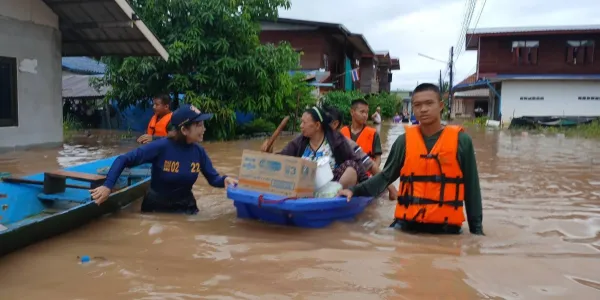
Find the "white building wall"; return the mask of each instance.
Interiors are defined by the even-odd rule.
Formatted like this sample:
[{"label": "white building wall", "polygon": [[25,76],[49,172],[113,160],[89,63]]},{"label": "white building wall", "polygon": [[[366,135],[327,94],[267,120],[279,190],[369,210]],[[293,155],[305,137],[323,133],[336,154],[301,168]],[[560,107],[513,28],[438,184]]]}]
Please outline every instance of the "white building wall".
[{"label": "white building wall", "polygon": [[61,53],[61,36],[58,27],[58,17],[40,0],[0,0],[0,56],[12,58],[16,58],[17,68],[18,126],[8,127],[0,127],[0,148],[9,148],[61,142],[63,138],[62,125],[62,109],[61,92],[62,88]]},{"label": "white building wall", "polygon": [[[502,121],[508,125],[513,117],[534,116],[600,116],[600,100],[580,100],[579,97],[600,97],[600,81],[566,80],[546,80],[542,81],[530,80],[522,80],[518,81],[506,81],[502,82],[501,95],[501,105]],[[543,100],[524,100],[531,97],[536,98],[543,97]]]}]

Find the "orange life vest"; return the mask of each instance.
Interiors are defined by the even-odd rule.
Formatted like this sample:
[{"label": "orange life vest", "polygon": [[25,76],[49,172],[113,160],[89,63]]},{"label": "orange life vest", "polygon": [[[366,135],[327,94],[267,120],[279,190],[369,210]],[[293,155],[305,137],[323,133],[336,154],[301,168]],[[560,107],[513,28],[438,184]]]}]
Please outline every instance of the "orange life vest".
[{"label": "orange life vest", "polygon": [[443,130],[433,148],[428,152],[419,125],[406,126],[406,145],[405,162],[400,172],[399,197],[395,212],[395,218],[399,220],[411,221],[430,224],[443,224],[461,226],[465,219],[463,211],[464,199],[464,178],[457,157],[459,132],[463,131],[461,127],[448,125]]},{"label": "orange life vest", "polygon": [[[371,127],[365,126],[355,142],[361,147],[364,152],[372,158],[374,158],[373,150],[373,144],[376,132],[376,129]],[[351,139],[351,131],[349,126],[345,126],[341,129],[340,133],[347,138]]]},{"label": "orange life vest", "polygon": [[172,115],[172,111],[162,117],[157,121],[157,117],[156,113],[151,119],[148,125],[147,130],[147,134],[149,135],[162,137],[166,137],[168,134],[168,127],[171,120]]}]

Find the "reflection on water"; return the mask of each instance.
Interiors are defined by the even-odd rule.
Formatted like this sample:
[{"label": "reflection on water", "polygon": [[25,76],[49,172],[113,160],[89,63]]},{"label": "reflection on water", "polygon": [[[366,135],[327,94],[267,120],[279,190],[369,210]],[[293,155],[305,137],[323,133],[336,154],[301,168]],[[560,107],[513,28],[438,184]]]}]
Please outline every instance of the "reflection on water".
[{"label": "reflection on water", "polygon": [[[231,202],[225,198],[223,190],[210,187],[201,178],[194,189],[201,213],[197,216],[139,215],[139,202],[119,213],[105,217],[70,233],[42,242],[0,259],[0,299],[366,299],[595,299],[600,293],[600,176],[600,144],[596,141],[483,130],[469,130],[476,148],[483,196],[485,237],[473,236],[468,233],[458,236],[410,235],[387,228],[393,215],[394,203],[381,198],[354,222],[338,223],[322,230],[307,230],[274,226],[252,221],[238,220]],[[71,165],[117,154],[132,148],[133,144],[108,144],[90,137],[87,146],[67,145],[61,148],[0,154],[0,171],[22,174]],[[259,149],[261,141],[237,141],[225,143],[207,143],[205,146],[219,172],[236,175],[243,148]],[[402,130],[402,126],[384,124],[380,130],[385,154]],[[76,257],[88,254],[94,258],[90,264],[79,264]],[[281,147],[285,141],[281,139],[275,147]]]}]

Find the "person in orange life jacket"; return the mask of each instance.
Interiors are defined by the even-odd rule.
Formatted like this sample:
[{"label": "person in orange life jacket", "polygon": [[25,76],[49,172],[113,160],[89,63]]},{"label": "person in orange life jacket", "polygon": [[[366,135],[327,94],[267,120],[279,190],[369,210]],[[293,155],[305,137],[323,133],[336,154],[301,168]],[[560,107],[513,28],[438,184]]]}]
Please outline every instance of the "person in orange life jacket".
[{"label": "person in orange life jacket", "polygon": [[376,129],[367,126],[369,107],[368,103],[363,99],[357,99],[351,102],[351,111],[352,121],[351,126],[344,126],[340,131],[342,135],[355,141],[374,161],[375,165],[380,166],[382,150],[380,138]]},{"label": "person in orange life jacket", "polygon": [[90,191],[93,199],[98,204],[104,203],[124,169],[133,167],[148,163],[152,163],[150,188],[143,200],[141,208],[142,212],[175,212],[193,214],[198,212],[196,201],[192,192],[192,187],[197,180],[200,172],[212,187],[223,187],[237,184],[237,180],[231,177],[220,175],[214,168],[204,148],[197,143],[202,141],[205,130],[204,121],[211,118],[213,114],[202,114],[195,106],[185,105],[174,112],[171,121],[177,130],[170,133],[169,137],[160,139],[142,146],[118,157],[113,163],[107,175],[103,185]]},{"label": "person in orange life jacket", "polygon": [[[291,141],[277,154],[298,157],[307,160],[316,161],[323,157],[329,157],[329,163],[334,175],[333,181],[337,181],[345,188],[353,186],[358,182],[365,181],[368,177],[363,167],[361,162],[347,142],[345,137],[330,127],[331,122],[329,116],[320,108],[314,106],[305,111],[302,116],[300,128],[302,133]],[[266,144],[263,144],[262,151],[266,151]]]},{"label": "person in orange life jacket", "polygon": [[166,137],[169,131],[173,129],[171,125],[172,112],[170,110],[170,104],[171,102],[169,96],[164,94],[156,96],[153,100],[153,106],[154,114],[150,120],[148,125],[146,134],[143,135],[138,138],[137,142],[141,144],[146,144],[159,137]]},{"label": "person in orange life jacket", "polygon": [[412,107],[420,125],[406,127],[406,135],[400,135],[394,143],[382,172],[354,187],[340,191],[338,194],[348,197],[348,202],[353,195],[377,195],[391,183],[400,177],[399,196],[395,212],[395,220],[391,226],[409,231],[439,233],[461,233],[464,220],[463,206],[465,206],[470,233],[483,235],[481,193],[476,160],[471,138],[458,126],[441,126],[441,112],[444,106],[439,89],[436,85],[425,83],[415,87],[412,98]]},{"label": "person in orange life jacket", "polygon": [[[381,172],[381,170],[356,142],[349,138],[345,138],[347,142],[354,151],[355,155],[359,158],[363,165],[364,169],[372,174],[376,174]],[[343,122],[343,115],[336,107],[331,106],[326,108],[325,109],[326,113],[328,114],[331,120],[330,127],[335,131],[339,131]],[[388,187],[389,197],[390,200],[396,200],[398,196],[397,195],[397,191],[394,185],[390,184]]]}]

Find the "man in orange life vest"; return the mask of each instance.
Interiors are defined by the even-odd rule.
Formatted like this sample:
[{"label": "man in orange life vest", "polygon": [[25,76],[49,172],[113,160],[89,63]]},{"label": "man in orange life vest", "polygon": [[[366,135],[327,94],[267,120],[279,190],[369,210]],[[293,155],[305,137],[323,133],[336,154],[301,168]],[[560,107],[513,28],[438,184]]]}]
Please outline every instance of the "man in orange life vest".
[{"label": "man in orange life vest", "polygon": [[474,149],[471,138],[458,126],[449,125],[444,127],[441,123],[441,113],[444,106],[439,89],[435,84],[424,83],[417,86],[413,92],[412,105],[414,113],[421,125],[407,126],[405,135],[400,135],[394,143],[382,172],[350,189],[342,190],[338,194],[348,197],[348,202],[353,195],[378,195],[390,184],[400,177],[399,196],[395,211],[395,221],[390,226],[408,231],[457,234],[462,232],[461,226],[465,220],[462,206],[466,206],[466,212],[469,229],[472,234],[483,235],[481,194]]},{"label": "man in orange life vest", "polygon": [[363,99],[357,99],[351,102],[351,113],[352,121],[351,126],[344,126],[339,132],[346,137],[351,139],[357,143],[371,158],[376,166],[379,166],[381,162],[382,147],[379,135],[375,129],[367,126],[367,122],[369,110],[369,104]]},{"label": "man in orange life vest", "polygon": [[138,143],[145,144],[150,142],[154,139],[160,137],[166,137],[171,128],[171,119],[172,113],[170,109],[170,99],[168,95],[157,95],[153,100],[153,106],[154,114],[150,121],[148,125],[146,134],[139,137],[137,141]]}]

